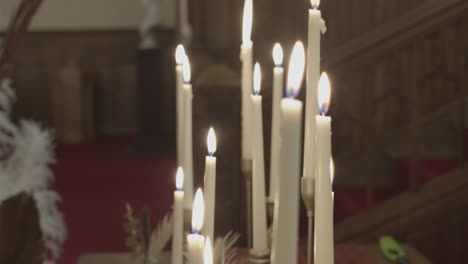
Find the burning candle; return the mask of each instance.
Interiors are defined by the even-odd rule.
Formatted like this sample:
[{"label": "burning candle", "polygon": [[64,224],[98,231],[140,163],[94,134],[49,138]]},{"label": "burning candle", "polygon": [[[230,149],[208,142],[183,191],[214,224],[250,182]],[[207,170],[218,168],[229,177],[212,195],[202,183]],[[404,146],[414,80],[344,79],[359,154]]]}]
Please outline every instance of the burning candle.
[{"label": "burning candle", "polygon": [[184,119],[184,109],[183,104],[184,106],[184,99],[183,101],[184,96],[183,87],[184,83],[183,76],[183,64],[186,56],[184,46],[180,44],[177,47],[175,55],[176,62],[176,66],[175,70],[176,74],[176,114],[177,122],[176,120],[177,130],[177,165],[182,167],[183,163],[182,161],[184,152],[183,149],[183,135],[184,127],[183,129]]},{"label": "burning candle", "polygon": [[253,134],[254,138],[253,143],[253,168],[252,189],[253,197],[252,201],[253,205],[253,217],[252,221],[253,225],[253,250],[256,252],[261,254],[268,253],[267,232],[266,205],[265,182],[264,153],[263,128],[262,105],[262,96],[260,96],[261,82],[261,69],[259,64],[257,62],[254,69],[254,93],[251,97],[251,103],[253,115],[253,125],[254,129]]},{"label": "burning candle", "polygon": [[193,205],[192,218],[192,234],[189,234],[187,238],[188,244],[189,263],[194,264],[203,264],[204,259],[203,258],[203,253],[205,241],[205,237],[201,235],[201,230],[203,226],[205,205],[204,207],[203,191],[199,188],[196,193]]},{"label": "burning candle", "polygon": [[249,96],[251,94],[253,82],[252,73],[252,67],[253,55],[252,57],[253,44],[251,40],[251,36],[253,15],[253,5],[252,0],[245,0],[244,8],[243,27],[243,32],[242,36],[243,42],[241,48],[241,53],[240,57],[242,64],[242,80],[241,84],[242,104],[242,160],[252,160],[252,137],[251,139],[252,123],[250,114],[251,112],[251,108]]},{"label": "burning candle", "polygon": [[184,177],[183,170],[180,166],[177,171],[176,178],[176,190],[174,193],[174,222],[173,226],[172,249],[172,264],[183,264],[183,218],[184,220],[183,211],[184,207],[183,206],[184,197],[183,186]]},{"label": "burning candle", "polygon": [[314,157],[315,153],[315,139],[316,135],[315,126],[315,117],[318,113],[316,106],[317,104],[317,92],[320,73],[320,59],[321,61],[320,49],[321,33],[325,33],[326,29],[324,20],[322,18],[320,10],[318,10],[320,4],[320,0],[311,0],[312,7],[309,11],[308,43],[307,66],[307,79],[306,102],[305,133],[304,162],[304,169],[303,176],[307,178],[314,178],[316,157]]},{"label": "burning candle", "polygon": [[213,128],[210,128],[208,134],[207,139],[208,155],[205,160],[205,175],[204,182],[205,200],[206,206],[205,213],[204,235],[209,238],[213,240],[215,239],[214,234],[215,212],[216,186],[216,158],[214,155],[216,151],[217,146],[216,141],[216,136]]},{"label": "burning candle", "polygon": [[325,116],[328,110],[331,94],[330,83],[326,74],[322,74],[320,81],[318,93],[319,110],[321,115],[316,115],[316,127],[317,131],[316,146],[317,168],[316,175],[315,194],[316,192],[315,208],[316,212],[315,217],[315,259],[314,263],[334,263],[333,217],[333,205],[332,196],[330,163],[331,157],[331,117]]},{"label": "burning candle", "polygon": [[299,202],[300,194],[299,190],[300,168],[302,117],[303,103],[297,99],[303,78],[305,63],[305,53],[304,48],[301,42],[297,42],[294,48],[290,61],[288,73],[287,91],[286,92],[287,98],[282,99],[281,104],[281,143],[280,147],[281,151],[280,156],[281,164],[278,185],[278,192],[276,197],[273,228],[273,238],[271,260],[271,264],[297,263],[298,259],[298,240]]},{"label": "burning candle", "polygon": [[191,71],[189,59],[185,56],[183,67],[183,73],[184,83],[183,87],[184,93],[184,141],[183,153],[184,155],[183,162],[184,160],[183,168],[185,175],[184,194],[184,207],[189,210],[192,204],[193,190],[193,149],[192,126],[192,102],[193,96],[192,85],[190,84],[191,78]]},{"label": "burning candle", "polygon": [[282,48],[280,44],[276,43],[273,49],[273,57],[275,65],[273,72],[273,86],[272,119],[271,136],[270,169],[270,182],[269,197],[270,201],[275,201],[275,194],[277,190],[277,185],[279,174],[279,166],[280,162],[279,158],[280,152],[279,146],[280,142],[280,108],[281,100],[283,96],[284,82],[284,68],[282,67],[283,61],[283,52]]}]

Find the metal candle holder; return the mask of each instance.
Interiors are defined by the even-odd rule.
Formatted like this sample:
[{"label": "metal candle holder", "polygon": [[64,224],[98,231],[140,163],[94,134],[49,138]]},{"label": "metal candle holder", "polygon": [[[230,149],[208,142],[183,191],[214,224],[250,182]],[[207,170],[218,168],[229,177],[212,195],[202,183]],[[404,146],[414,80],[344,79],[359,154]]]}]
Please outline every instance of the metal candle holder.
[{"label": "metal candle holder", "polygon": [[252,248],[251,242],[252,244],[252,160],[244,160],[246,159],[242,160],[241,169],[243,175],[245,180],[246,186],[246,196],[247,207],[246,205],[247,213],[246,212],[247,219],[247,242],[248,248]]},{"label": "metal candle holder", "polygon": [[256,252],[255,250],[251,249],[249,252],[249,258],[248,263],[251,264],[269,264],[270,262],[270,252]]},{"label": "metal candle holder", "polygon": [[314,179],[310,178],[302,177],[301,192],[303,200],[307,210],[308,224],[308,232],[307,255],[307,263],[310,264],[312,263],[313,255],[313,217],[315,205],[315,183]]}]

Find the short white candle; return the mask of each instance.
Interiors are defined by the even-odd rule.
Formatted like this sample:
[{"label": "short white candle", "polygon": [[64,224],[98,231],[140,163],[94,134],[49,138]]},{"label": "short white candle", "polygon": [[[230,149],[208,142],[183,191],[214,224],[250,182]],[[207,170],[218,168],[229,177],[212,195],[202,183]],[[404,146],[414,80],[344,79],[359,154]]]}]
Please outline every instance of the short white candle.
[{"label": "short white candle", "polygon": [[315,206],[315,259],[314,263],[334,263],[334,250],[333,227],[333,200],[332,196],[330,162],[331,156],[331,118],[325,115],[327,112],[330,99],[330,84],[327,75],[323,74],[320,80],[319,89],[319,107],[321,115],[316,115],[316,130],[317,128],[316,149],[317,165],[315,191],[316,195]]},{"label": "short white candle", "polygon": [[201,235],[201,230],[203,226],[205,204],[204,206],[203,191],[199,188],[196,193],[193,205],[192,214],[192,234],[189,234],[187,238],[188,244],[189,264],[203,264],[204,259],[203,258],[203,253],[205,241],[205,237]]},{"label": "short white candle", "polygon": [[270,180],[269,197],[270,201],[274,201],[277,188],[277,184],[279,175],[279,167],[280,161],[279,159],[280,151],[279,147],[280,143],[280,106],[281,100],[283,96],[284,82],[284,68],[282,67],[283,61],[283,52],[282,48],[280,44],[276,43],[273,50],[273,57],[275,65],[273,72],[273,84],[272,115],[271,138],[270,166]]},{"label": "short white candle", "polygon": [[253,143],[253,167],[252,188],[253,200],[252,198],[253,232],[253,250],[258,253],[268,253],[267,232],[266,200],[265,183],[264,152],[263,127],[262,104],[262,96],[260,96],[261,82],[261,71],[260,66],[257,62],[254,69],[254,93],[251,97],[253,117],[253,125],[254,129],[253,134],[254,138]]},{"label": "short white candle", "polygon": [[192,205],[193,193],[193,151],[192,118],[192,104],[193,96],[192,85],[190,84],[191,78],[191,72],[190,63],[188,57],[185,57],[183,68],[184,86],[183,84],[184,96],[184,144],[183,151],[184,155],[183,162],[184,162],[183,166],[185,179],[184,190],[184,205],[185,209],[190,209]]},{"label": "short white candle", "polygon": [[315,171],[315,164],[316,160],[315,155],[315,117],[318,113],[317,108],[317,89],[320,76],[320,65],[321,55],[320,48],[321,34],[326,32],[325,23],[322,18],[320,10],[318,8],[321,0],[311,0],[311,2],[313,9],[309,10],[308,41],[307,68],[307,78],[306,101],[305,132],[304,139],[305,137],[304,158],[304,169],[303,176],[307,178],[313,178]]},{"label": "short white candle", "polygon": [[205,202],[206,206],[205,211],[204,236],[214,241],[215,239],[214,235],[216,195],[216,158],[214,155],[216,151],[217,145],[216,140],[216,136],[213,128],[210,128],[208,134],[207,139],[208,155],[205,160],[205,173],[204,184]]},{"label": "short white candle", "polygon": [[184,119],[184,97],[183,86],[184,82],[183,77],[183,63],[185,59],[186,54],[183,45],[179,44],[177,47],[175,55],[176,62],[176,66],[175,70],[176,74],[176,116],[177,120],[176,123],[177,127],[176,128],[177,132],[176,137],[177,135],[177,165],[182,167],[183,163],[183,135],[184,127],[183,129]]},{"label": "short white candle", "polygon": [[173,226],[172,249],[172,264],[183,264],[183,233],[184,217],[183,210],[184,212],[183,202],[184,198],[183,185],[184,177],[183,170],[180,166],[177,171],[176,178],[176,190],[174,193],[174,221]]},{"label": "short white candle", "polygon": [[252,90],[253,80],[252,76],[253,48],[253,44],[251,40],[251,36],[253,15],[253,5],[252,0],[245,0],[243,23],[243,32],[242,36],[243,42],[241,48],[241,53],[240,57],[242,64],[242,78],[241,82],[242,108],[242,160],[252,160],[252,139],[251,133],[252,129],[250,96]]},{"label": "short white candle", "polygon": [[203,254],[204,260],[204,264],[213,264],[213,255],[212,246],[210,238],[206,238],[206,240]]},{"label": "short white candle", "polygon": [[273,238],[271,260],[271,264],[297,263],[298,259],[298,238],[299,206],[299,182],[301,170],[300,167],[301,146],[302,114],[303,106],[302,102],[296,99],[302,83],[305,64],[305,53],[304,48],[301,42],[297,42],[294,48],[290,61],[288,74],[287,97],[281,101],[281,161],[278,185],[278,192],[276,196],[273,229]]}]

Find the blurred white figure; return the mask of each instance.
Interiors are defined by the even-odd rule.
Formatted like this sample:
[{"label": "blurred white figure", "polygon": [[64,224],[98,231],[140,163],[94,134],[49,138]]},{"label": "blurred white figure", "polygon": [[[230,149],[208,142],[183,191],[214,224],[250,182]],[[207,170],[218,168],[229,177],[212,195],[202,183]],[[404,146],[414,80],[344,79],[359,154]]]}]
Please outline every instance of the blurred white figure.
[{"label": "blurred white figure", "polygon": [[140,34],[141,38],[140,49],[151,49],[157,47],[157,42],[156,37],[153,30],[161,23],[161,18],[159,0],[141,0],[143,6],[146,11],[146,15],[140,27]]}]

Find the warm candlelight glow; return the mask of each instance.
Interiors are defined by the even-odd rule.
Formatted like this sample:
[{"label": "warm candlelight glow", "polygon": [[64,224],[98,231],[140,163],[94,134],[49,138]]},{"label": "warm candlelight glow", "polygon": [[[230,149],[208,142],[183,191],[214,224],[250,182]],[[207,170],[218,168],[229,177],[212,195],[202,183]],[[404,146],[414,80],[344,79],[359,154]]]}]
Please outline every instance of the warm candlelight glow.
[{"label": "warm candlelight glow", "polygon": [[311,0],[311,4],[314,9],[318,9],[320,5],[320,0]]},{"label": "warm candlelight glow", "polygon": [[186,55],[184,46],[181,44],[179,44],[176,49],[175,56],[176,62],[178,65],[182,65],[184,61],[184,59]]},{"label": "warm candlelight glow", "polygon": [[277,42],[274,46],[273,51],[273,56],[274,62],[276,66],[281,66],[283,63],[283,56],[284,58],[283,50],[280,44],[278,43]]},{"label": "warm candlelight glow", "polygon": [[183,78],[186,83],[190,83],[191,79],[191,69],[190,62],[187,56],[184,56],[183,65]]},{"label": "warm candlelight glow", "polygon": [[211,127],[209,130],[207,138],[207,143],[208,151],[210,156],[213,156],[216,151],[217,147],[216,137],[214,129]]},{"label": "warm candlelight glow", "polygon": [[330,172],[331,182],[333,185],[335,174],[335,168],[333,158],[331,158],[330,161]]},{"label": "warm candlelight glow", "polygon": [[176,189],[178,190],[182,190],[183,186],[184,179],[184,175],[182,167],[179,167],[176,174]]},{"label": "warm candlelight glow", "polygon": [[192,228],[194,233],[200,233],[202,229],[203,225],[204,217],[204,204],[203,191],[199,188],[196,193],[193,205],[192,212]]},{"label": "warm candlelight glow", "polygon": [[209,237],[208,237],[205,242],[204,250],[203,252],[204,264],[213,264],[213,255],[211,242]]},{"label": "warm candlelight glow", "polygon": [[323,73],[321,76],[319,83],[318,93],[318,97],[319,109],[321,114],[324,115],[327,113],[329,107],[331,95],[331,88],[329,79],[327,74]]},{"label": "warm candlelight glow", "polygon": [[260,94],[261,86],[261,69],[259,63],[256,63],[254,69],[254,85],[253,87],[255,96]]},{"label": "warm candlelight glow", "polygon": [[244,8],[243,25],[243,32],[242,36],[243,44],[246,45],[250,43],[251,41],[251,37],[253,18],[253,5],[252,0],[245,0]]},{"label": "warm candlelight glow", "polygon": [[288,79],[286,91],[288,97],[296,98],[298,96],[299,92],[303,79],[305,64],[305,53],[303,44],[299,40],[295,45],[292,53],[289,65],[288,74]]}]

